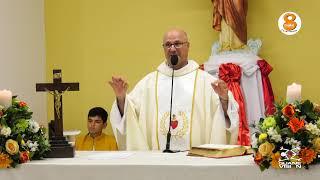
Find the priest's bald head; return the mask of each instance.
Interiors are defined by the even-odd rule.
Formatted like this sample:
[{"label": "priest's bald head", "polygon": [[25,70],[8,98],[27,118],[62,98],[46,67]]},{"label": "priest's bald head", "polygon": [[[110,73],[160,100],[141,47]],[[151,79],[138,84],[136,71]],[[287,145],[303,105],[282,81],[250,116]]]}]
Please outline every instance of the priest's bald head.
[{"label": "priest's bald head", "polygon": [[178,57],[178,61],[177,65],[175,65],[174,69],[179,69],[183,67],[188,64],[188,57],[189,45],[187,33],[184,30],[176,28],[174,28],[169,30],[164,34],[163,39],[163,46],[166,59],[168,64],[171,64],[170,60],[172,55],[177,55]]}]

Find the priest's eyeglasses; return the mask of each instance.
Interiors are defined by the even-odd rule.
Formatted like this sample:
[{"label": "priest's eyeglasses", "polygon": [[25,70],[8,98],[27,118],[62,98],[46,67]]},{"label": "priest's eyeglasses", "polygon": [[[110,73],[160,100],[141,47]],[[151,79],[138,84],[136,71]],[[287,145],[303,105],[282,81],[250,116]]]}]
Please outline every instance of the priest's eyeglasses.
[{"label": "priest's eyeglasses", "polygon": [[164,48],[169,49],[173,46],[177,49],[181,48],[184,44],[189,43],[187,41],[185,42],[180,42],[170,43],[162,44],[162,45]]}]

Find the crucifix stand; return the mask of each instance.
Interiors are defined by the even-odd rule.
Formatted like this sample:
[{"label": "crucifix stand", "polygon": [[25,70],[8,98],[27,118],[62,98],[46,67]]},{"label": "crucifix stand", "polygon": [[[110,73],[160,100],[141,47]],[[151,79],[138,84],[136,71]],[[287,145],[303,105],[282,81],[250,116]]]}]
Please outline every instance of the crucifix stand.
[{"label": "crucifix stand", "polygon": [[74,147],[71,146],[63,135],[63,122],[62,99],[62,94],[68,91],[79,91],[79,83],[62,83],[62,77],[61,71],[60,69],[56,70],[53,70],[53,83],[36,83],[36,92],[43,91],[48,92],[54,96],[54,119],[49,124],[49,139],[51,147],[51,151],[49,153],[47,157],[50,158],[63,158],[74,157]]}]

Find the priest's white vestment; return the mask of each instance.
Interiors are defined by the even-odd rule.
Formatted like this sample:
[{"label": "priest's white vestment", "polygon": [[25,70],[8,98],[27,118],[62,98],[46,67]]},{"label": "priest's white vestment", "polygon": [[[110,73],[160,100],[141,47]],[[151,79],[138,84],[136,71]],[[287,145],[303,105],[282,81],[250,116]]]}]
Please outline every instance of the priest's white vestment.
[{"label": "priest's white vestment", "polygon": [[[189,60],[187,65],[180,69],[174,71],[173,99],[172,112],[172,121],[170,125],[171,131],[171,150],[188,150],[193,146],[210,143],[219,144],[237,144],[239,118],[238,113],[238,104],[234,99],[231,92],[227,92],[229,97],[227,114],[231,122],[230,127],[226,128],[225,117],[219,97],[214,91],[211,85],[217,79],[206,72],[199,69],[199,65],[194,60]],[[171,84],[172,69],[164,61],[157,69],[157,71],[150,73],[137,83],[133,90],[126,96],[123,116],[121,117],[116,101],[114,103],[110,114],[110,118],[115,136],[120,150],[161,150],[165,149],[166,141],[166,137],[169,127]]]}]

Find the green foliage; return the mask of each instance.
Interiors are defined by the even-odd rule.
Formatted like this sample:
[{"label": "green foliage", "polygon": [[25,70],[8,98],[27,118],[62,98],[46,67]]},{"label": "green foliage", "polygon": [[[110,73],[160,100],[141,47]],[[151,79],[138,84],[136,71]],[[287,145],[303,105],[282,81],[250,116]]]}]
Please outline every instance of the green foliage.
[{"label": "green foliage", "polygon": [[[44,128],[39,126],[32,118],[32,113],[26,103],[19,100],[13,97],[11,106],[7,108],[0,108],[0,132],[2,128],[7,131],[4,133],[0,133],[0,151],[0,155],[8,155],[12,162],[9,166],[15,168],[18,164],[28,161],[26,160],[42,159],[50,149],[50,146]],[[11,150],[6,148],[6,143],[10,141],[7,140],[12,140],[18,148],[18,152],[13,154],[8,152]],[[26,153],[29,159],[21,159],[20,154],[22,153]],[[10,131],[7,130],[10,129]]]}]

